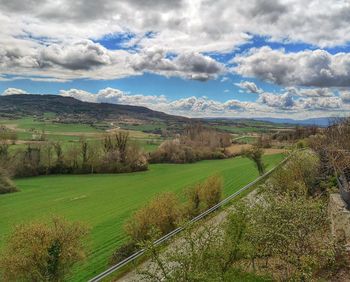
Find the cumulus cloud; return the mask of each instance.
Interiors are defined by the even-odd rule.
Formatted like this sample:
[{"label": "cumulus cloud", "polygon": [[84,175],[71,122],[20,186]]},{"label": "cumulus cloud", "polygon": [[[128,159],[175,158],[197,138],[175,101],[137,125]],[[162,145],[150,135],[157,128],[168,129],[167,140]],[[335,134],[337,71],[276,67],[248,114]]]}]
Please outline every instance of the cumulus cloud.
[{"label": "cumulus cloud", "polygon": [[141,74],[146,71],[168,76],[176,76],[190,79],[203,81],[214,78],[226,72],[225,66],[208,56],[193,52],[182,53],[171,57],[164,50],[151,48],[138,53],[124,50],[109,50],[101,45],[90,40],[81,40],[81,41],[62,43],[59,44],[55,43],[48,46],[39,46],[28,53],[24,50],[20,49],[5,49],[0,46],[0,71],[17,74],[23,72],[31,72],[33,76],[52,75],[51,79],[62,80],[66,80],[80,78],[105,79],[112,79]]},{"label": "cumulus cloud", "polygon": [[293,98],[293,95],[289,92],[288,92],[281,95],[277,95],[270,93],[262,93],[259,98],[259,102],[268,106],[271,107],[283,109],[290,109],[294,107],[295,106],[295,102]]},{"label": "cumulus cloud", "polygon": [[26,94],[28,94],[28,92],[24,90],[16,88],[8,88],[1,94],[5,96],[10,95]]},{"label": "cumulus cloud", "polygon": [[292,91],[289,90],[282,94],[262,93],[257,101],[268,106],[272,108],[276,108],[282,110],[287,110],[301,113],[304,110],[309,110],[313,111],[316,110],[320,110],[327,111],[337,109],[341,109],[343,105],[341,98],[334,96],[308,96],[299,98],[295,98],[295,89]]},{"label": "cumulus cloud", "polygon": [[[138,0],[124,1],[103,0],[99,1],[37,0],[24,1],[16,0],[9,1],[0,0],[1,13],[0,18],[0,73],[15,73],[19,75],[31,73],[37,75],[44,74],[61,79],[81,77],[106,79],[138,74],[137,70],[141,72],[146,68],[150,71],[202,80],[214,77],[223,69],[218,62],[212,62],[209,57],[202,54],[215,53],[226,53],[251,40],[252,34],[265,36],[274,41],[303,42],[322,47],[337,46],[350,42],[350,6],[348,1],[337,1],[331,5],[327,2],[316,0],[307,1],[299,0],[219,0],[214,3],[208,0],[188,1],[179,0],[167,1]],[[255,73],[264,78],[286,85],[290,78],[305,85],[321,85],[324,77],[324,84],[341,85],[348,84],[346,65],[348,58],[344,55],[334,56],[314,50],[310,55],[311,59],[304,58],[307,70],[315,67],[314,73],[303,80],[299,74],[295,79],[292,74],[284,79],[283,75],[301,69],[295,63],[288,67],[282,62],[286,57],[271,63],[283,72],[279,75],[271,68],[270,76],[261,74],[262,68],[261,63],[253,71],[246,68],[239,70],[246,74]],[[95,41],[108,36],[121,36],[130,35],[122,45],[126,47],[132,47],[133,53],[122,50],[107,50]],[[176,54],[174,61],[166,56],[158,58],[160,52],[148,53],[155,46],[165,54]],[[303,65],[303,58],[293,58],[289,60],[300,59],[299,64]],[[144,60],[152,59],[152,65],[148,65]],[[336,84],[337,76],[341,82]]]},{"label": "cumulus cloud", "polygon": [[158,49],[154,49],[150,50],[147,50],[138,55],[135,55],[134,59],[131,63],[132,67],[137,71],[148,71],[163,74],[169,76],[183,76],[191,79],[204,81],[215,77],[220,74],[225,72],[225,66],[211,58],[198,53],[190,52],[181,54],[172,59],[167,58],[164,50]]},{"label": "cumulus cloud", "polygon": [[297,107],[302,109],[309,110],[322,110],[324,111],[337,109],[341,109],[342,105],[342,100],[338,97],[323,97],[319,98],[313,97],[314,98],[309,98],[299,99],[297,102]]},{"label": "cumulus cloud", "polygon": [[153,108],[154,105],[162,106],[163,103],[168,102],[164,96],[142,95],[131,95],[122,91],[118,89],[110,88],[106,88],[101,90],[95,94],[82,90],[77,89],[61,90],[60,93],[61,96],[70,97],[83,101],[87,102],[100,103],[123,104],[130,105],[144,106]]},{"label": "cumulus cloud", "polygon": [[331,88],[302,88],[292,87],[288,87],[284,90],[294,96],[307,97],[331,97],[335,95],[335,90]]},{"label": "cumulus cloud", "polygon": [[108,52],[108,50],[99,44],[93,42],[89,40],[82,40],[84,41],[75,42],[69,45],[65,45],[53,44],[45,48],[42,48],[39,53],[38,60],[41,67],[45,67],[55,65],[57,65],[70,70],[89,70],[89,69],[105,65],[108,65],[112,63],[112,53]]},{"label": "cumulus cloud", "polygon": [[176,100],[170,100],[164,96],[133,94],[126,93],[118,89],[110,88],[101,89],[96,95],[83,90],[76,89],[64,90],[60,90],[60,95],[67,97],[72,97],[79,100],[88,102],[101,103],[122,104],[129,105],[144,106],[156,110],[158,110],[173,114],[179,114],[189,116],[220,116],[230,114],[243,113],[254,108],[254,103],[243,102],[236,100],[230,100],[223,102],[216,101],[205,97],[197,97],[193,96]]},{"label": "cumulus cloud", "polygon": [[350,104],[350,90],[341,90],[340,93],[340,97],[343,102],[347,104]]},{"label": "cumulus cloud", "polygon": [[232,61],[238,65],[233,69],[240,75],[251,77],[256,77],[263,80],[280,85],[291,86],[337,87],[343,87],[350,86],[350,53],[338,53],[333,55],[324,50],[308,50],[295,53],[286,53],[283,49],[277,50],[273,50],[269,47],[263,47],[259,49],[252,49],[249,53],[235,57]]},{"label": "cumulus cloud", "polygon": [[235,83],[235,85],[245,90],[246,92],[251,93],[258,94],[263,92],[263,90],[258,87],[254,82],[246,81],[242,81],[239,83]]}]

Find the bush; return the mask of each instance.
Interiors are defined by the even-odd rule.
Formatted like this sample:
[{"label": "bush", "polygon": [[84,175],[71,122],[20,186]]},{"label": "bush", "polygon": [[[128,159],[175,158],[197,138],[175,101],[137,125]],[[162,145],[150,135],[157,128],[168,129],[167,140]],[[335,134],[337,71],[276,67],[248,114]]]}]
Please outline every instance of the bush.
[{"label": "bush", "polygon": [[5,171],[0,169],[0,194],[10,193],[15,192],[19,191],[18,190],[15,185],[10,179],[7,175]]},{"label": "bush", "polygon": [[225,150],[220,148],[201,146],[183,144],[178,140],[167,140],[162,143],[158,148],[158,149],[150,154],[150,162],[155,163],[163,163],[167,162],[172,163],[192,163],[200,160],[211,159],[223,159],[228,157]]},{"label": "bush", "polygon": [[0,260],[0,267],[3,281],[63,281],[70,272],[74,264],[84,259],[85,255],[82,240],[87,234],[87,228],[78,223],[70,223],[62,219],[54,218],[51,225],[40,223],[33,223],[21,225],[16,227],[8,239],[7,244]]},{"label": "bush", "polygon": [[203,183],[203,187],[201,190],[201,198],[204,203],[205,203],[206,209],[210,208],[220,202],[220,201],[222,197],[222,193],[223,181],[221,177],[217,175],[215,175],[210,177]]},{"label": "bush", "polygon": [[193,218],[194,217],[204,210],[208,209],[213,206],[220,202],[222,197],[223,181],[221,177],[216,175],[210,177],[205,181],[201,183],[197,183],[190,188],[186,189],[185,193],[187,201],[186,211],[189,218]]},{"label": "bush", "polygon": [[333,262],[335,251],[327,220],[327,206],[325,202],[312,198],[297,197],[292,200],[287,196],[266,195],[268,196],[254,206],[249,205],[246,207],[248,215],[246,218],[247,229],[246,227],[245,239],[249,246],[246,250],[250,250],[245,257],[251,257],[257,261],[262,258],[266,258],[264,264],[268,267],[270,273],[274,275],[276,280],[293,281],[311,281],[313,275]]},{"label": "bush", "polygon": [[148,239],[152,231],[155,229],[160,232],[161,235],[166,234],[176,228],[177,224],[180,220],[182,216],[182,211],[180,203],[175,194],[171,193],[165,193],[158,196],[157,197],[135,213],[130,220],[126,223],[125,228],[128,235],[136,242]]},{"label": "bush", "polygon": [[294,197],[303,195],[306,196],[314,194],[316,188],[315,185],[317,177],[319,172],[319,168],[320,164],[318,156],[313,152],[309,150],[305,150],[294,154],[286,164],[277,170],[275,172],[273,177],[269,181],[272,192],[282,194],[287,194]]}]

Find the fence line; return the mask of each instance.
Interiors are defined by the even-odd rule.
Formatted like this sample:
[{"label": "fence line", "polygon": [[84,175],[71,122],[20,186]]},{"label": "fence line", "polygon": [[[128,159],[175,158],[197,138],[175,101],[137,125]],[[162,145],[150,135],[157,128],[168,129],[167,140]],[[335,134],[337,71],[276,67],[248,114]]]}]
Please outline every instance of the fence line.
[{"label": "fence line", "polygon": [[[177,228],[152,243],[155,247],[169,240],[182,231],[190,225],[199,221],[208,215],[229,202],[240,194],[268,176],[276,169],[285,163],[290,157],[288,156],[282,161],[277,165],[267,172],[242,188],[229,196],[220,202],[189,221],[182,226]],[[108,276],[114,272],[120,269],[126,265],[134,261],[145,253],[147,249],[141,249],[127,258],[112,266],[103,272],[88,281],[91,282],[96,282],[100,281]]]}]

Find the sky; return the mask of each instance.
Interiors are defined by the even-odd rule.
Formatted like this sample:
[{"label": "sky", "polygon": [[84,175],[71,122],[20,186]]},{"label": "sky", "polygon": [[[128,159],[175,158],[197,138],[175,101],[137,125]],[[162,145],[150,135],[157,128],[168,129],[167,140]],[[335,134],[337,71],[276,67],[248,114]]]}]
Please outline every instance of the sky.
[{"label": "sky", "polygon": [[248,1],[238,0],[78,0],[0,0],[0,95],[33,94],[52,94],[72,97],[85,101],[97,103],[103,102],[144,106],[167,113],[195,117],[273,117],[301,119],[319,117],[346,116],[350,114],[350,2],[346,0],[252,0]]}]

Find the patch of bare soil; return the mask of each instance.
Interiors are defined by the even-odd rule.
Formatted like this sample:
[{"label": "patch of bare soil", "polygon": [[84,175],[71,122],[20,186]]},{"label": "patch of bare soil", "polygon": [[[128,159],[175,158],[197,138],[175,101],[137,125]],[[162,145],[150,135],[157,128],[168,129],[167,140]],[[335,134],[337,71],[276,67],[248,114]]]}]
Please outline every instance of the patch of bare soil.
[{"label": "patch of bare soil", "polygon": [[286,149],[270,148],[266,149],[264,149],[265,156],[266,155],[270,155],[277,154],[286,153],[287,151]]},{"label": "patch of bare soil", "polygon": [[4,124],[5,127],[12,130],[19,132],[25,132],[25,129],[20,128],[19,129],[17,124]]},{"label": "patch of bare soil", "polygon": [[225,149],[232,155],[236,155],[240,154],[242,150],[250,148],[253,145],[247,144],[233,144],[229,147]]}]

